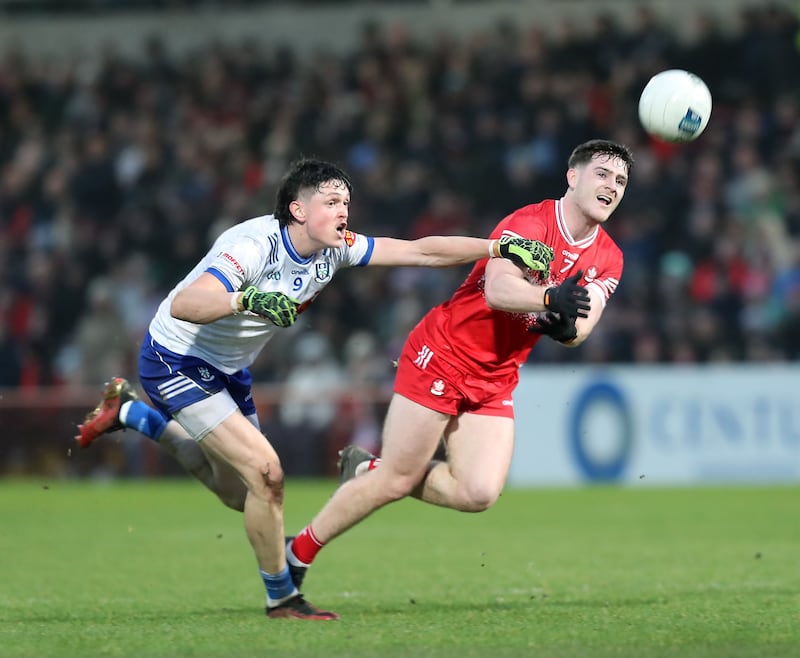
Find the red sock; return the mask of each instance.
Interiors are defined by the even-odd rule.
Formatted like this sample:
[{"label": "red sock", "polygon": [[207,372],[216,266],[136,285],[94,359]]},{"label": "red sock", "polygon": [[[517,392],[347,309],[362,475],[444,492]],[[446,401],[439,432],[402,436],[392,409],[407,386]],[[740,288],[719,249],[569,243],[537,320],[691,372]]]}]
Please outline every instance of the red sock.
[{"label": "red sock", "polygon": [[319,551],[325,544],[321,542],[315,536],[310,524],[294,538],[291,547],[292,552],[297,559],[307,565],[311,564]]}]

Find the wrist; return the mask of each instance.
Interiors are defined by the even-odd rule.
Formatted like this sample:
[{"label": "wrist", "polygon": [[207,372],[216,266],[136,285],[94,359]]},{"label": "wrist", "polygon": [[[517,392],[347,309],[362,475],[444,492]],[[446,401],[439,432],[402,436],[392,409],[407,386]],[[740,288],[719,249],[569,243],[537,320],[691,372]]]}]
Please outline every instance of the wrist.
[{"label": "wrist", "polygon": [[233,315],[237,315],[241,313],[243,309],[240,306],[240,300],[243,293],[237,292],[230,295],[230,307]]},{"label": "wrist", "polygon": [[500,257],[499,248],[499,240],[489,240],[488,248],[489,258],[495,258]]}]

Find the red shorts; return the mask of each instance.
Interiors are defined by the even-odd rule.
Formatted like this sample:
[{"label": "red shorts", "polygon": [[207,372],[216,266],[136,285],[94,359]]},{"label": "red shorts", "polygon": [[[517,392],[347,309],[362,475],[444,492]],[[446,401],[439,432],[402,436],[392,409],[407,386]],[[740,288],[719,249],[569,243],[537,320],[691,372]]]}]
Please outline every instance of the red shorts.
[{"label": "red shorts", "polygon": [[502,377],[492,378],[467,374],[460,367],[453,365],[454,359],[449,357],[450,348],[442,348],[425,339],[416,329],[410,335],[399,358],[394,388],[395,392],[430,409],[453,416],[466,413],[513,418],[514,412],[512,395],[519,379],[518,368]]}]

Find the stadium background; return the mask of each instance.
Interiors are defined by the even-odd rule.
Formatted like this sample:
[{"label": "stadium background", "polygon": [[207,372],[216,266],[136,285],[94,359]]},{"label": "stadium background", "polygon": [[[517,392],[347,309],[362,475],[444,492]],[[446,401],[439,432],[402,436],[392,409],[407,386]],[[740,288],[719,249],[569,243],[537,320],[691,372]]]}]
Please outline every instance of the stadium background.
[{"label": "stadium background", "polygon": [[[737,480],[800,479],[797,374],[800,297],[800,63],[796,6],[789,2],[520,2],[122,2],[32,2],[0,2],[0,416],[0,474],[62,477],[157,476],[180,472],[154,445],[129,431],[79,454],[69,448],[73,431],[108,376],[122,374],[134,379],[137,345],[159,300],[204,252],[214,236],[234,221],[271,211],[276,182],[291,159],[302,153],[332,159],[351,172],[355,185],[350,226],[363,233],[411,238],[432,233],[485,235],[504,214],[524,203],[562,194],[565,159],[574,144],[599,135],[628,143],[638,160],[630,187],[608,229],[626,253],[625,276],[597,331],[582,349],[566,350],[542,340],[525,368],[521,398],[537,397],[529,423],[546,423],[554,451],[570,440],[566,421],[553,411],[579,402],[581,392],[565,387],[561,398],[543,401],[535,381],[537,363],[581,382],[605,373],[634,378],[631,391],[660,383],[669,391],[692,385],[719,394],[708,406],[717,416],[775,388],[787,417],[770,440],[780,444],[784,470],[747,470],[763,436],[758,409],[735,460]],[[342,272],[293,329],[271,343],[253,369],[262,419],[290,475],[329,474],[336,449],[353,440],[374,448],[392,377],[391,362],[411,325],[457,286],[467,270],[369,270]],[[715,98],[710,127],[696,143],[677,147],[651,142],[636,123],[636,98],[649,76],[664,68],[688,68],[705,79]],[[615,417],[598,425],[623,424],[618,450],[635,451],[640,437]],[[524,472],[518,481],[546,481]]]}]

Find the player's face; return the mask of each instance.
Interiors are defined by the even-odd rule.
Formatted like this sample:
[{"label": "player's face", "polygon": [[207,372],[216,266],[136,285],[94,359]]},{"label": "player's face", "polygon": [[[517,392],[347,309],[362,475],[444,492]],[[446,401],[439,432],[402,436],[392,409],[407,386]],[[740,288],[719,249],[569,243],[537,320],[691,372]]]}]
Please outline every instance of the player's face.
[{"label": "player's face", "polygon": [[582,212],[591,220],[601,223],[605,222],[614,211],[624,195],[628,180],[626,164],[622,159],[601,155],[596,155],[586,164],[569,170],[567,176],[569,185],[575,197],[576,203]]},{"label": "player's face", "polygon": [[350,197],[347,187],[342,181],[334,180],[322,184],[303,200],[303,209],[305,214],[307,235],[315,243],[321,246],[335,248],[341,246],[346,231],[349,211]]}]

